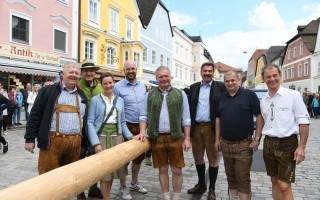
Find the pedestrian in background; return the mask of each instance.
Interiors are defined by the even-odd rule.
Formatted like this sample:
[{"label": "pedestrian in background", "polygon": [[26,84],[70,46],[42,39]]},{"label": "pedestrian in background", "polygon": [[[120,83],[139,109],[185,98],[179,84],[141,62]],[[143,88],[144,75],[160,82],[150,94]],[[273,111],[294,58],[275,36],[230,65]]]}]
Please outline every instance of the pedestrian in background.
[{"label": "pedestrian in background", "polygon": [[183,181],[182,169],[185,165],[183,154],[183,150],[188,151],[190,147],[190,115],[187,96],[184,91],[175,88],[171,86],[171,77],[169,67],[160,66],[155,70],[156,79],[159,85],[157,89],[151,90],[145,97],[144,104],[141,111],[140,120],[140,133],[139,138],[144,140],[147,134],[151,143],[153,166],[159,169],[159,179],[164,199],[166,200],[170,200],[169,181],[169,176],[168,172],[170,164],[172,175],[173,200],[179,200]]},{"label": "pedestrian in background", "polygon": [[30,113],[28,107],[29,109],[29,105],[27,101],[28,99],[28,97],[31,91],[31,84],[29,83],[27,83],[24,90],[21,92],[23,96],[23,104],[25,112],[25,117],[26,121],[28,121],[29,113]]},{"label": "pedestrian in background", "polygon": [[320,102],[319,97],[319,93],[315,93],[315,95],[312,102],[312,107],[315,119],[317,119],[319,117],[320,113],[320,104],[319,106]]},{"label": "pedestrian in background", "polygon": [[[3,122],[3,111],[9,107],[11,103],[6,97],[1,94],[0,95],[0,143],[2,143],[3,147],[3,153],[5,154],[8,150],[8,143],[2,135],[2,131],[1,129]],[[3,90],[2,86],[0,86],[0,90]]]},{"label": "pedestrian in background", "polygon": [[33,87],[33,89],[28,95],[27,104],[28,102],[28,113],[30,113],[36,98],[41,87],[39,84],[35,84]]},{"label": "pedestrian in background", "polygon": [[8,94],[8,99],[9,99],[11,103],[10,107],[7,108],[8,112],[8,129],[11,129],[13,126],[13,116],[14,112],[17,102],[15,100],[15,96],[16,86],[10,86],[10,90]]},{"label": "pedestrian in background", "polygon": [[13,118],[14,125],[23,125],[20,123],[21,111],[22,113],[23,100],[23,96],[21,92],[20,91],[20,87],[16,87],[16,90],[14,94],[14,100],[15,104]]},{"label": "pedestrian in background", "polygon": [[[253,91],[246,89],[240,88],[240,79],[235,71],[230,71],[224,74],[224,81],[227,91],[220,95],[218,106],[218,115],[216,119],[216,123],[215,132],[216,136],[215,143],[215,147],[217,151],[222,151],[225,169],[227,177],[229,191],[228,191],[230,199],[239,198],[242,200],[247,200],[251,199],[251,184],[250,171],[253,159],[252,157],[253,151],[257,150],[260,143],[263,121],[260,109],[260,102],[257,96]],[[256,117],[256,130],[254,140],[252,137],[254,132],[253,121],[254,114]]]},{"label": "pedestrian in background", "polygon": [[[305,150],[309,133],[310,117],[299,92],[297,91],[285,88],[280,85],[281,79],[281,71],[278,65],[267,65],[262,68],[261,73],[262,81],[268,86],[268,93],[262,98],[260,106],[262,115],[265,122],[263,128],[262,133],[265,137],[263,147],[263,156],[266,167],[267,173],[271,178],[273,199],[294,200],[291,183],[295,182],[295,172],[296,166],[305,160]],[[298,135],[300,135],[300,140],[298,140]]]},{"label": "pedestrian in background", "polygon": [[[2,124],[4,125],[0,126],[0,129],[3,128],[2,131],[3,129],[3,134],[6,135],[7,135],[7,131],[8,117],[8,110],[11,106],[11,101],[9,105],[6,109],[4,109],[2,114],[3,116],[3,120]],[[4,86],[0,86],[0,94],[1,94],[8,99],[8,94],[4,88],[2,87]]]}]

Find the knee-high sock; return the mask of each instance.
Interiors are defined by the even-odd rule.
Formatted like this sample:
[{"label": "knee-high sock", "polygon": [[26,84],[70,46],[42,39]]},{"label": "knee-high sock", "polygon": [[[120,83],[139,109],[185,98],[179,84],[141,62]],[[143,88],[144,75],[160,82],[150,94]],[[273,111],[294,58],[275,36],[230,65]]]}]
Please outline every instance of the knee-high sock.
[{"label": "knee-high sock", "polygon": [[204,184],[205,182],[205,164],[201,164],[203,165],[196,165],[197,175],[198,173],[199,182],[197,183],[201,184]]},{"label": "knee-high sock", "polygon": [[209,189],[211,189],[215,190],[215,185],[217,178],[218,172],[218,168],[220,167],[213,167],[209,166],[209,176],[210,182]]}]

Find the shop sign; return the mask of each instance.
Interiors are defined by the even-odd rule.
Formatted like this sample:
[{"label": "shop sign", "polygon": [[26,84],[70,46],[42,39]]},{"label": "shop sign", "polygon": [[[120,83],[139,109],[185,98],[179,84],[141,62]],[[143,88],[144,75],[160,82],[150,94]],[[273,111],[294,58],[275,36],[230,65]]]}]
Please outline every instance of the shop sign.
[{"label": "shop sign", "polygon": [[58,66],[60,63],[60,56],[58,55],[48,53],[41,51],[36,50],[26,47],[13,44],[10,44],[0,43],[0,54],[1,56],[5,56],[28,60],[35,61],[43,63],[57,64]]}]

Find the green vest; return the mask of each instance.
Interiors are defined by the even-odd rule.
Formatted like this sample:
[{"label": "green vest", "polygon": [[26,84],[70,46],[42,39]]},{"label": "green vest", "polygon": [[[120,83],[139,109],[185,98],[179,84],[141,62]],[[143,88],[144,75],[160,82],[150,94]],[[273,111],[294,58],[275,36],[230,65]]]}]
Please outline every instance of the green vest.
[{"label": "green vest", "polygon": [[103,89],[100,83],[97,79],[94,78],[93,80],[94,86],[92,87],[88,86],[84,80],[83,78],[78,81],[78,85],[84,92],[87,98],[88,104],[89,107],[91,102],[92,97],[93,97],[101,93],[102,93]]},{"label": "green vest", "polygon": [[[182,113],[183,99],[181,90],[175,88],[171,88],[168,93],[166,97],[169,115],[171,134],[174,139],[180,138],[182,135]],[[147,133],[150,139],[156,139],[158,136],[160,114],[163,100],[162,92],[158,89],[154,89],[149,92],[147,101],[148,123],[148,128]]]}]

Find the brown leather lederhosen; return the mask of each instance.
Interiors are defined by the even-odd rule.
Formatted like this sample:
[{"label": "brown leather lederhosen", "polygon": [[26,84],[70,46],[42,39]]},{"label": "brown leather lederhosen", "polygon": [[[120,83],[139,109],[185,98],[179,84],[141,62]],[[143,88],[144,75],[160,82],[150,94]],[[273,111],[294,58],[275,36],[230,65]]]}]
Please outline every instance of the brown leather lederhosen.
[{"label": "brown leather lederhosen", "polygon": [[[78,92],[76,92],[76,106],[68,105],[64,105],[58,104],[58,98],[55,103],[56,111],[56,132],[50,132],[50,149],[41,149],[39,155],[38,170],[40,174],[50,171],[54,169],[76,161],[80,159],[81,145],[81,132],[82,128],[81,117],[80,109],[79,96]],[[59,124],[60,112],[69,113],[77,113],[80,126],[80,132],[73,134],[63,134],[59,133]]]}]

